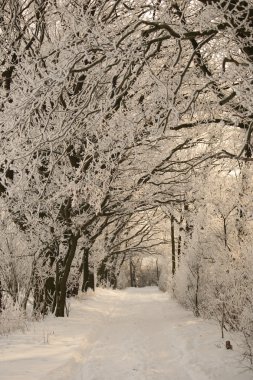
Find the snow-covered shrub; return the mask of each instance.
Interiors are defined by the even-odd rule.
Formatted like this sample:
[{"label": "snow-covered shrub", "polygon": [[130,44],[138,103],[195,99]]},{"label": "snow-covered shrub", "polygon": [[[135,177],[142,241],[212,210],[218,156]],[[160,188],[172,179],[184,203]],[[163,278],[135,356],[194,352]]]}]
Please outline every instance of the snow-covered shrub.
[{"label": "snow-covered shrub", "polygon": [[240,320],[240,330],[243,334],[244,338],[244,354],[246,358],[250,361],[251,365],[253,365],[253,317],[252,319],[253,311],[253,303],[250,304],[252,305],[249,305],[245,306],[242,312]]},{"label": "snow-covered shrub", "polygon": [[253,229],[251,205],[252,201],[252,185],[245,182],[244,177],[237,179],[232,175],[231,178],[219,178],[207,180],[206,190],[201,187],[201,195],[195,190],[195,203],[192,207],[194,214],[190,223],[192,227],[185,243],[179,266],[173,279],[174,294],[180,303],[202,317],[216,320],[220,325],[222,337],[225,337],[227,331],[235,331],[241,333],[244,338],[244,348],[245,356],[253,365],[253,268],[252,233]]},{"label": "snow-covered shrub", "polygon": [[13,304],[12,300],[8,299],[5,303],[5,307],[0,314],[0,335],[5,335],[10,333],[16,330],[20,330],[24,331],[26,328],[27,318],[24,312],[18,303]]},{"label": "snow-covered shrub", "polygon": [[206,273],[201,261],[198,257],[184,257],[179,269],[176,273],[173,286],[175,296],[181,304],[188,308],[192,310],[196,316],[200,316],[201,311],[204,307],[205,296],[205,275]]}]

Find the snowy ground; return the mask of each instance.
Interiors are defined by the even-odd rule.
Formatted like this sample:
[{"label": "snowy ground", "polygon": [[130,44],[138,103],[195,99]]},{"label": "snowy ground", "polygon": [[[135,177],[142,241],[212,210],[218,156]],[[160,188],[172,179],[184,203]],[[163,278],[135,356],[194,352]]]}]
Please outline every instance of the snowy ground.
[{"label": "snowy ground", "polygon": [[59,319],[50,317],[42,322],[31,324],[25,333],[16,333],[6,337],[0,337],[0,380],[152,380],[252,380],[253,373],[247,370],[247,363],[241,360],[239,349],[234,336],[226,336],[234,346],[234,351],[226,350],[224,343],[219,336],[220,332],[215,323],[209,322],[194,318],[191,312],[186,311],[167,295],[154,288],[144,288],[140,289],[129,289],[122,291],[98,290],[95,296],[89,295],[82,299],[73,301],[71,305],[71,313],[69,318]]}]

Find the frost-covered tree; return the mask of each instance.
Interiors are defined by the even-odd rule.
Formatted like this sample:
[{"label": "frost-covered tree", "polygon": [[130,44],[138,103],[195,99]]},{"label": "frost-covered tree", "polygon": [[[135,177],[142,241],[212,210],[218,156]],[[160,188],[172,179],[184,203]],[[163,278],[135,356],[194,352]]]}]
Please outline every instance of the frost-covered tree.
[{"label": "frost-covered tree", "polygon": [[[225,159],[251,163],[252,93],[252,6],[250,1],[145,1],[35,1],[2,1],[0,42],[4,52],[1,64],[1,112],[0,116],[2,149],[0,157],[1,173],[0,188],[1,196],[16,228],[22,231],[30,245],[35,244],[37,253],[33,272],[32,289],[35,311],[53,310],[57,316],[63,316],[70,278],[78,276],[77,266],[83,253],[83,270],[86,257],[94,255],[95,247],[107,229],[113,237],[113,231],[108,226],[113,220],[169,205],[170,214],[181,224],[181,251],[186,254],[196,225],[194,195],[191,186],[196,172],[206,171],[205,162],[215,165]],[[229,216],[221,210],[223,221],[228,222]],[[106,244],[107,253],[113,252],[113,245]]]}]

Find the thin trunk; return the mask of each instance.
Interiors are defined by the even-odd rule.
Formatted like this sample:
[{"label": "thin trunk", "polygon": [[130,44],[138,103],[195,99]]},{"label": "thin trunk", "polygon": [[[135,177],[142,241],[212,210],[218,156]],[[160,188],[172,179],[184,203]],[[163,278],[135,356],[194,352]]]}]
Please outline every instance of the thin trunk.
[{"label": "thin trunk", "polygon": [[158,262],[158,258],[156,261],[156,268],[157,282],[157,286],[159,283],[159,278],[160,276]]},{"label": "thin trunk", "polygon": [[55,278],[55,291],[54,298],[51,311],[53,313],[55,312],[56,306],[58,302],[59,295],[60,289],[59,290],[60,276],[60,264],[59,260],[56,261]]},{"label": "thin trunk", "polygon": [[34,259],[32,264],[31,273],[28,286],[27,287],[25,293],[24,298],[22,302],[22,307],[25,312],[27,305],[27,304],[32,288],[33,288],[34,280],[36,272],[36,260]]},{"label": "thin trunk", "polygon": [[188,204],[185,204],[184,207],[184,211],[185,229],[185,234],[184,241],[183,252],[187,252],[188,250],[189,242],[191,241],[193,233],[193,227],[194,229],[193,223],[191,219],[191,215]]},{"label": "thin trunk", "polygon": [[227,218],[223,217],[223,224],[224,236],[224,240],[225,248],[227,248],[230,252],[231,250],[228,245],[228,241],[227,228],[226,219]]},{"label": "thin trunk", "polygon": [[176,269],[176,258],[175,241],[175,232],[174,221],[174,217],[171,213],[171,243],[172,261],[172,275],[174,276]]},{"label": "thin trunk", "polygon": [[25,295],[21,305],[23,310],[26,311],[27,304],[31,291],[32,287],[31,283],[30,283],[27,288],[25,292]]},{"label": "thin trunk", "polygon": [[84,248],[83,253],[83,279],[82,288],[82,292],[87,292],[87,291],[89,287],[89,250]]},{"label": "thin trunk", "polygon": [[0,282],[0,314],[3,310],[3,293],[1,279]]},{"label": "thin trunk", "polygon": [[200,278],[199,273],[199,268],[198,266],[197,271],[196,285],[195,300],[195,316],[198,317],[200,316],[199,309],[198,295],[199,291],[199,282]]},{"label": "thin trunk", "polygon": [[44,316],[45,315],[49,313],[50,309],[52,309],[52,305],[54,301],[55,287],[55,283],[54,278],[55,277],[51,276],[47,278],[44,285],[44,303],[42,312]]},{"label": "thin trunk", "polygon": [[131,259],[130,260],[130,281],[131,287],[136,287],[135,269],[134,265]]},{"label": "thin trunk", "polygon": [[177,247],[177,251],[178,265],[178,267],[180,263],[180,259],[182,252],[182,235],[184,230],[183,225],[183,217],[182,215],[180,216],[179,231],[178,242]]},{"label": "thin trunk", "polygon": [[102,285],[103,287],[106,283],[107,275],[107,266],[108,256],[106,256],[99,264],[97,270],[97,278],[98,284]]},{"label": "thin trunk", "polygon": [[108,278],[110,285],[113,289],[116,289],[117,287],[117,276],[116,272],[117,262],[117,256],[112,258],[111,263],[110,271],[108,273]]},{"label": "thin trunk", "polygon": [[222,315],[221,324],[221,328],[222,340],[224,337],[224,331],[225,315],[225,302],[223,302],[222,305]]},{"label": "thin trunk", "polygon": [[179,234],[178,239],[177,251],[178,261],[178,265],[179,265],[181,254],[182,238],[181,234],[180,236]]},{"label": "thin trunk", "polygon": [[118,277],[120,273],[121,268],[123,264],[125,261],[125,259],[126,255],[123,255],[122,259],[118,267],[118,269],[116,275]]},{"label": "thin trunk", "polygon": [[[18,301],[19,286],[17,278],[16,270],[15,266],[13,262],[13,260],[11,257],[10,265],[11,273],[10,288],[10,292],[12,296],[14,304],[15,303]],[[10,254],[11,253],[12,253],[10,249],[9,247]]]},{"label": "thin trunk", "polygon": [[246,162],[247,163],[242,163],[241,170],[241,188],[239,194],[239,198],[238,213],[236,221],[236,225],[238,236],[238,242],[240,247],[243,243],[246,235],[245,227],[246,221],[246,212],[244,204],[244,197],[248,195],[249,195],[249,191],[250,187],[249,182],[248,167],[248,163]]},{"label": "thin trunk", "polygon": [[35,315],[40,314],[42,310],[43,300],[43,287],[42,282],[37,272],[37,270],[35,267],[34,280],[34,293],[33,312]]}]

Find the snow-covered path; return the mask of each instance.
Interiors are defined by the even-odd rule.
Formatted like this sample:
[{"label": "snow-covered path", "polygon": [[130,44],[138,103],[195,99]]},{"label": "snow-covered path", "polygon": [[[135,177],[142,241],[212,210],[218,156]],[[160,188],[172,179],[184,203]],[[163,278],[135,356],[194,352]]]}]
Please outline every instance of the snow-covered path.
[{"label": "snow-covered path", "polygon": [[71,307],[71,317],[64,319],[49,318],[34,327],[33,331],[29,330],[25,335],[15,334],[9,337],[0,338],[0,380],[7,380],[117,380],[243,380],[252,379],[253,373],[245,370],[247,363],[241,362],[235,338],[229,337],[234,345],[234,351],[227,351],[224,346],[224,342],[219,338],[219,331],[215,323],[200,320],[193,317],[191,312],[186,311],[167,295],[161,292],[156,288],[144,288],[142,289],[129,289],[122,291],[100,290],[96,294],[80,301],[74,301]]}]

